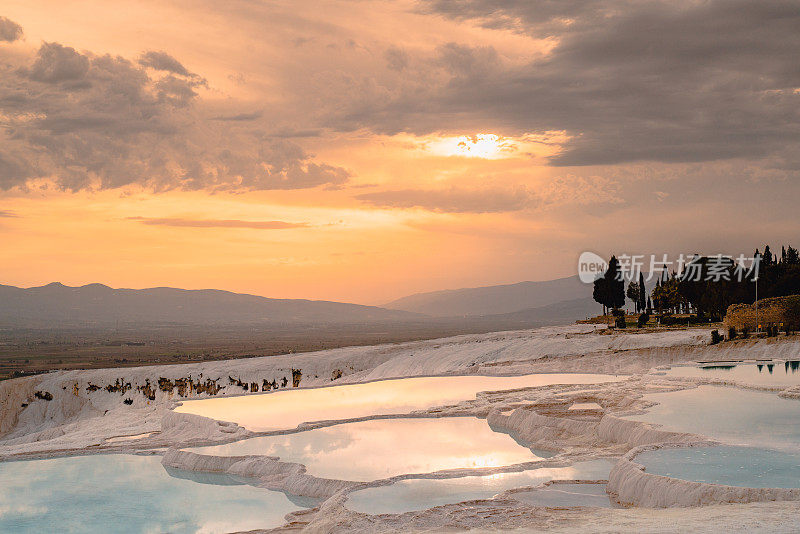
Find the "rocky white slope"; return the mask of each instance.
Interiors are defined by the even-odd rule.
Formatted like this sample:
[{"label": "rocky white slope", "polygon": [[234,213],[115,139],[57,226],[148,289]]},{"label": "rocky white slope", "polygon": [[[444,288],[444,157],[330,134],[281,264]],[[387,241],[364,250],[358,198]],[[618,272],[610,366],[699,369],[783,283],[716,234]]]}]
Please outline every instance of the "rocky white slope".
[{"label": "rocky white slope", "polygon": [[[395,377],[470,374],[508,375],[555,372],[611,373],[631,375],[619,382],[591,385],[549,386],[486,394],[450,407],[419,411],[417,415],[471,415],[487,418],[492,427],[509,433],[528,446],[556,450],[559,454],[546,462],[553,466],[596,457],[621,458],[608,486],[623,501],[636,505],[665,506],[795,498],[797,492],[748,494],[746,490],[735,493],[694,487],[704,502],[690,501],[682,481],[644,479],[633,460],[637,447],[708,442],[704,437],[670,432],[615,416],[645,408],[644,393],[692,387],[698,380],[665,378],[650,370],[677,362],[747,359],[760,357],[799,358],[800,342],[794,338],[736,342],[708,347],[709,330],[696,329],[635,333],[612,333],[587,325],[572,326],[465,336],[401,344],[349,348],[264,358],[153,367],[58,372],[0,383],[0,455],[1,459],[107,451],[165,450],[164,465],[188,469],[226,472],[258,478],[264,486],[325,500],[319,508],[293,515],[294,527],[317,531],[372,531],[466,528],[574,528],[594,516],[612,532],[614,521],[622,521],[626,529],[658,529],[651,516],[617,511],[541,509],[507,497],[389,516],[372,516],[350,512],[344,504],[354,483],[316,478],[306,473],[304,466],[258,456],[233,458],[205,456],[179,450],[188,445],[230,441],[254,435],[238,425],[171,411],[178,401],[205,397],[260,394],[266,390],[352,383]],[[569,411],[574,403],[597,403],[601,411]],[[732,515],[767,508],[743,504],[732,506]],[[510,466],[481,472],[521,469],[525,466]],[[781,392],[785,396],[796,396],[791,388]],[[784,508],[769,511],[782,516]],[[453,472],[431,476],[453,477]]]},{"label": "rocky white slope", "polygon": [[[518,374],[538,360],[549,371],[573,370],[581,365],[564,361],[562,365],[553,361],[593,355],[599,356],[645,348],[684,348],[704,345],[708,335],[705,330],[680,330],[650,334],[598,334],[594,326],[577,325],[533,330],[472,335],[409,343],[345,348],[309,353],[214,362],[112,369],[60,371],[0,383],[0,455],[41,452],[103,444],[104,439],[161,430],[162,419],[175,401],[213,396],[252,394],[267,389],[293,387],[293,370],[300,387],[366,381],[384,378],[452,374]],[[226,428],[224,432],[206,428],[183,435],[172,427],[159,438],[166,445],[230,434],[233,430]],[[603,372],[592,365],[584,365],[591,372]]]}]

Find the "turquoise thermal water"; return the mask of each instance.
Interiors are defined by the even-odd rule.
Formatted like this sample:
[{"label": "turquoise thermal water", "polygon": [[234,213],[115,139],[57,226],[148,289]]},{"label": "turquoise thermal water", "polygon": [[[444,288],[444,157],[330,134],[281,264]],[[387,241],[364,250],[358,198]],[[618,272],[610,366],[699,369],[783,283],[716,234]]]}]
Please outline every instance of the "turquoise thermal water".
[{"label": "turquoise thermal water", "polygon": [[692,481],[746,487],[770,487],[791,488],[800,487],[800,401],[782,398],[773,393],[744,390],[731,387],[702,386],[697,388],[673,392],[646,395],[645,399],[659,403],[646,413],[628,418],[664,425],[667,429],[698,434],[723,442],[724,446],[709,447],[669,448],[645,452],[637,456],[635,461],[645,466],[647,472]]},{"label": "turquoise thermal water", "polygon": [[800,452],[800,401],[782,398],[773,393],[753,391],[730,387],[701,386],[696,388],[672,392],[648,394],[644,399],[660,403],[648,409],[646,413],[629,416],[625,418],[663,425],[666,429],[697,434],[715,439],[733,445],[743,445],[783,450],[791,452]]},{"label": "turquoise thermal water", "polygon": [[575,507],[580,506],[609,508],[614,506],[606,492],[606,484],[568,483],[557,483],[541,488],[533,489],[529,491],[515,492],[511,496],[516,499],[535,506],[556,507]]},{"label": "turquoise thermal water", "polygon": [[775,362],[743,363],[725,363],[707,364],[700,366],[676,366],[664,372],[666,376],[675,377],[700,378],[730,380],[746,384],[788,386],[800,384],[800,361],[777,361]]},{"label": "turquoise thermal water", "polygon": [[0,463],[0,532],[27,533],[63,532],[68,533],[172,533],[176,534],[230,532],[282,526],[286,514],[313,504],[299,500],[293,502],[283,493],[257,488],[225,475],[199,474],[183,471],[167,470],[161,465],[159,456],[113,455],[94,455],[80,457],[4,462]]},{"label": "turquoise thermal water", "polygon": [[368,488],[350,493],[346,505],[351,510],[368,514],[400,513],[476,499],[486,499],[509,489],[528,486],[535,486],[551,480],[573,480],[577,479],[592,480],[607,479],[612,464],[604,459],[576,463],[567,467],[546,467],[519,472],[441,479],[407,479],[385,486]]},{"label": "turquoise thermal water", "polygon": [[645,472],[693,481],[734,486],[762,488],[800,488],[800,454],[749,447],[718,446],[712,447],[669,448],[644,452],[636,457],[635,461],[645,466]]}]

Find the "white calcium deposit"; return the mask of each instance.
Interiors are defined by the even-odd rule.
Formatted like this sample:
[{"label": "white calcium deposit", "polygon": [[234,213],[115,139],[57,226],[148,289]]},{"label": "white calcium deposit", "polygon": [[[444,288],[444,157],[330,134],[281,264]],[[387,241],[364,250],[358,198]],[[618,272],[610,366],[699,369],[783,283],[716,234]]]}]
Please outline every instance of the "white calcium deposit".
[{"label": "white calcium deposit", "polygon": [[[709,346],[710,332],[705,329],[680,329],[651,332],[611,332],[586,324],[375,346],[346,348],[301,354],[177,365],[57,372],[0,382],[0,456],[2,460],[104,452],[152,452],[163,455],[164,466],[198,471],[221,472],[258,479],[262,486],[320,500],[318,508],[288,515],[286,529],[319,532],[355,532],[480,529],[503,529],[573,531],[645,531],[716,530],[691,509],[676,515],[674,507],[702,506],[719,519],[719,530],[726,530],[732,516],[751,517],[751,522],[738,525],[775,525],[775,517],[791,518],[788,524],[797,527],[796,503],[743,503],[800,500],[800,491],[738,488],[683,481],[646,473],[634,459],[639,452],[655,447],[711,444],[704,436],[680,433],[619,417],[649,408],[644,394],[694,387],[703,380],[664,378],[657,368],[679,363],[767,358],[800,359],[800,342],[792,338],[738,341]],[[363,483],[317,478],[307,473],[305,466],[265,456],[222,457],[186,451],[185,447],[229,442],[259,435],[236,424],[173,411],[182,400],[241,395],[262,395],[264,390],[292,388],[299,375],[299,388],[317,387],[403,377],[458,375],[511,375],[566,372],[626,375],[616,382],[544,386],[478,394],[476,398],[448,406],[419,410],[399,417],[470,415],[484,418],[494,430],[506,432],[528,447],[555,451],[554,458],[510,466],[407,475]],[[405,514],[367,515],[346,509],[348,492],[416,477],[439,478],[525,470],[535,466],[565,466],[573,462],[603,457],[616,460],[607,485],[610,495],[623,505],[654,509],[558,509],[535,507],[504,494],[491,499],[455,504]],[[759,388],[790,398],[800,397],[800,388],[777,388],[730,383],[731,387]],[[681,518],[694,527],[681,528]],[[305,427],[334,424],[330,421]]]}]

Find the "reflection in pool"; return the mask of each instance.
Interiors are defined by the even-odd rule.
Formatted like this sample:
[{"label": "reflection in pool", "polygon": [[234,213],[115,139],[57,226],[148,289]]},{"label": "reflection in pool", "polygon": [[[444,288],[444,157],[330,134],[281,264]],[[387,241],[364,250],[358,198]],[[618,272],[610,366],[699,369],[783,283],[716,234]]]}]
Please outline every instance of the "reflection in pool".
[{"label": "reflection in pool", "polygon": [[57,532],[171,533],[224,532],[275,527],[284,524],[284,515],[302,508],[290,501],[285,494],[254,487],[228,476],[204,474],[195,481],[191,472],[172,471],[181,478],[172,476],[161,466],[161,456],[109,455],[90,456],[0,463],[0,532],[28,533]]},{"label": "reflection in pool", "polygon": [[643,414],[632,415],[625,418],[664,425],[667,429],[698,434],[736,445],[746,445],[800,452],[800,401],[782,398],[773,393],[751,391],[730,387],[702,386],[697,388],[672,392],[648,394],[645,399],[660,403]]},{"label": "reflection in pool", "polygon": [[766,385],[783,385],[788,386],[800,384],[800,361],[776,361],[774,362],[746,363],[727,363],[707,364],[700,366],[676,366],[664,372],[666,376],[676,377],[719,379],[731,380],[747,384]]},{"label": "reflection in pool", "polygon": [[737,486],[763,488],[800,488],[800,454],[748,447],[718,446],[713,447],[669,448],[644,452],[636,457],[635,461],[645,466],[647,472],[692,481]]},{"label": "reflection in pool", "polygon": [[507,434],[492,431],[486,421],[473,417],[445,417],[441,418],[387,419],[348,423],[291,434],[253,438],[224,445],[192,448],[187,450],[209,455],[231,456],[256,454],[279,457],[282,461],[302,463],[307,466],[309,473],[318,477],[357,481],[369,481],[410,473],[426,473],[446,469],[501,466],[537,460],[552,454],[541,451],[533,452],[519,444]]},{"label": "reflection in pool", "polygon": [[175,411],[195,414],[219,420],[235,422],[253,431],[290,430],[305,422],[352,419],[376,415],[396,415],[437,406],[449,405],[472,399],[481,391],[496,391],[555,384],[593,384],[620,380],[625,377],[596,374],[537,374],[507,377],[483,376],[418,377],[317,388],[301,388],[262,394],[186,401]]},{"label": "reflection in pool", "polygon": [[557,483],[542,488],[538,488],[528,491],[512,493],[512,497],[523,502],[536,506],[555,507],[574,507],[581,506],[606,508],[615,507],[606,491],[606,484],[576,483]]},{"label": "reflection in pool", "polygon": [[368,514],[401,513],[470,500],[490,498],[497,494],[509,489],[528,486],[535,486],[554,479],[566,480],[577,479],[607,479],[612,464],[604,459],[584,462],[580,462],[568,467],[531,469],[522,472],[443,479],[417,479],[403,480],[390,485],[370,488],[349,493],[346,505],[351,510]]}]

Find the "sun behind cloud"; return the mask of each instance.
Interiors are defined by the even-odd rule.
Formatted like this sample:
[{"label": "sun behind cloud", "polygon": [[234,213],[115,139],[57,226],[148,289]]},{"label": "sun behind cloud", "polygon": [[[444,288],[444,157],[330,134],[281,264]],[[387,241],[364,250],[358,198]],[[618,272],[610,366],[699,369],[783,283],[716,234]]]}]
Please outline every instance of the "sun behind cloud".
[{"label": "sun behind cloud", "polygon": [[453,137],[447,137],[431,142],[428,146],[429,150],[437,155],[469,157],[488,159],[499,159],[511,156],[518,150],[517,143],[510,139],[503,138],[495,134],[480,133],[471,136],[465,135]]},{"label": "sun behind cloud", "polygon": [[565,131],[546,131],[537,133],[527,133],[517,136],[499,135],[495,133],[483,133],[449,136],[428,136],[414,139],[417,149],[435,156],[473,158],[493,160],[527,157],[547,158],[556,154],[561,150],[561,146],[569,140],[570,136]]}]

